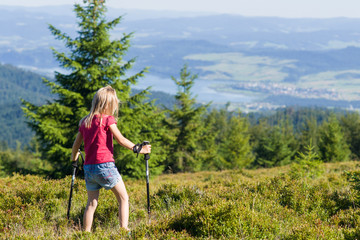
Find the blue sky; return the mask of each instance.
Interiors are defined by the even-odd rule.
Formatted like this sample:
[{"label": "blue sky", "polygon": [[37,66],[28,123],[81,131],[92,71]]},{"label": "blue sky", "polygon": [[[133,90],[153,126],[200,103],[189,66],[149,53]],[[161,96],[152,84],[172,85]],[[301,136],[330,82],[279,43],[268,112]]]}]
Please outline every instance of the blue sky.
[{"label": "blue sky", "polygon": [[[127,9],[142,9],[171,10],[201,12],[223,13],[238,14],[246,16],[274,16],[292,18],[306,17],[317,18],[344,17],[360,17],[360,0],[107,0],[106,2],[109,7],[113,7]],[[54,0],[0,0],[0,5],[32,6],[36,6],[72,4],[75,2],[82,2],[82,0],[62,0],[58,1]]]}]

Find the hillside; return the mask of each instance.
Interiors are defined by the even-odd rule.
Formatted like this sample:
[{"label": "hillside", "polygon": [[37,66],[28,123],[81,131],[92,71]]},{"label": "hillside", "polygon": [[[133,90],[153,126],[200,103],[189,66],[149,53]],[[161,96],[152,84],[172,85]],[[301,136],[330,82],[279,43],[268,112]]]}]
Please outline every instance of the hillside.
[{"label": "hillside", "polygon": [[29,101],[35,104],[39,104],[43,103],[47,100],[51,99],[50,91],[42,82],[42,77],[39,75],[32,72],[23,70],[10,65],[0,65],[0,106],[1,110],[0,115],[0,127],[3,131],[0,131],[0,140],[5,141],[10,147],[14,148],[17,141],[23,145],[28,144],[33,135],[31,131],[26,124],[21,107],[21,99]]},{"label": "hillside", "polygon": [[101,190],[98,207],[95,214],[93,233],[88,234],[81,231],[83,214],[86,203],[86,192],[84,180],[77,178],[75,182],[70,221],[66,220],[66,214],[70,185],[70,176],[60,180],[47,180],[31,175],[24,176],[18,175],[6,178],[0,178],[0,184],[7,187],[0,189],[0,238],[9,239],[112,239],[235,239],[358,239],[360,235],[359,226],[359,208],[358,190],[347,179],[346,171],[350,172],[349,176],[359,176],[359,167],[357,161],[308,167],[297,165],[290,167],[254,170],[237,170],[217,172],[205,172],[158,176],[150,180],[151,209],[150,224],[146,210],[146,189],[145,180],[125,180],[130,199],[130,217],[131,237],[118,229],[117,202],[111,191]]}]

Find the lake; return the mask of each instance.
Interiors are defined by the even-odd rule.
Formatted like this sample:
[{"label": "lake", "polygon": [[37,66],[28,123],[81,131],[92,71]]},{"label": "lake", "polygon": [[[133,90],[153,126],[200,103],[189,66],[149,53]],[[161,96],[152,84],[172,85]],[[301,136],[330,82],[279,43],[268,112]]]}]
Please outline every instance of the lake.
[{"label": "lake", "polygon": [[[252,102],[256,98],[247,95],[231,93],[219,92],[215,90],[214,86],[219,84],[230,83],[233,81],[208,80],[199,78],[197,78],[191,92],[196,96],[197,101],[202,103],[206,103],[211,101],[216,104],[224,104],[228,102],[235,103],[243,103]],[[176,94],[177,90],[177,86],[176,85],[171,78],[161,78],[157,76],[153,75],[146,75],[139,80],[137,85],[133,88],[144,89],[150,86],[152,87],[152,90],[164,92],[170,94]]]}]

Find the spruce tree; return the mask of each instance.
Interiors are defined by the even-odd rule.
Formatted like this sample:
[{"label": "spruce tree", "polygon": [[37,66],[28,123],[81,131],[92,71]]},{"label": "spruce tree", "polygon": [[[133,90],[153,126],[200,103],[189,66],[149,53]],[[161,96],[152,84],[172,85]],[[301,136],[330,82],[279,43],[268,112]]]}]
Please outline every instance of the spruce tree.
[{"label": "spruce tree", "polygon": [[207,127],[206,133],[207,139],[207,144],[206,153],[213,153],[208,155],[209,158],[204,160],[205,169],[223,170],[224,169],[239,169],[248,166],[253,160],[252,148],[250,142],[249,124],[247,118],[243,117],[240,112],[233,112],[228,110],[229,103],[223,108],[219,109],[212,109],[205,119],[205,125],[211,125],[211,128]]},{"label": "spruce tree", "polygon": [[325,162],[332,162],[347,161],[350,155],[350,151],[348,146],[346,142],[339,122],[334,114],[329,117],[328,121],[324,122],[320,128],[319,137],[319,154],[321,159]]},{"label": "spruce tree", "polygon": [[167,159],[167,167],[171,169],[172,172],[196,171],[201,169],[202,164],[201,159],[201,150],[200,143],[205,134],[204,125],[202,122],[203,116],[206,111],[206,106],[196,106],[196,100],[191,95],[191,90],[198,75],[193,75],[188,70],[187,64],[180,70],[180,79],[172,78],[178,87],[178,91],[175,96],[177,103],[174,105],[173,110],[168,110],[169,117],[166,121],[169,131],[168,133],[169,155]]},{"label": "spruce tree", "polygon": [[220,147],[223,156],[227,164],[227,167],[231,169],[238,169],[249,166],[249,165],[253,160],[252,148],[250,144],[250,135],[248,131],[249,125],[246,118],[242,117],[240,112],[238,112],[229,119],[228,127],[226,131],[226,135],[223,138],[223,142]]},{"label": "spruce tree", "polygon": [[297,149],[295,147],[295,139],[293,135],[293,131],[291,125],[286,121],[282,121],[280,124],[273,126],[268,125],[265,121],[261,121],[259,125],[253,127],[252,132],[252,140],[254,148],[255,159],[252,164],[253,167],[269,167],[280,166],[284,165],[289,164]]},{"label": "spruce tree", "polygon": [[351,112],[353,113],[348,113],[342,117],[341,116],[341,121],[340,123],[342,127],[344,133],[344,137],[354,157],[360,159],[360,116],[358,112]]},{"label": "spruce tree", "polygon": [[316,119],[314,116],[310,116],[310,117],[306,119],[304,123],[302,124],[302,128],[298,138],[299,146],[299,151],[300,153],[304,153],[308,151],[308,147],[311,142],[311,144],[312,150],[317,153],[318,153],[318,124]]},{"label": "spruce tree", "polygon": [[[123,34],[121,39],[110,40],[110,31],[121,22],[121,16],[109,22],[105,19],[106,8],[103,0],[84,1],[84,5],[76,4],[74,8],[78,21],[77,37],[73,38],[50,24],[49,29],[56,39],[63,41],[68,51],[62,52],[52,49],[55,57],[61,66],[65,69],[65,73],[55,71],[55,81],[43,80],[55,95],[53,100],[42,106],[37,106],[23,99],[23,110],[41,145],[42,158],[52,162],[56,171],[53,176],[63,176],[70,172],[71,166],[69,162],[72,144],[77,133],[79,120],[89,113],[93,96],[99,88],[109,85],[116,89],[118,97],[122,103],[119,112],[118,126],[123,135],[134,141],[140,141],[140,133],[145,129],[149,131],[146,137],[156,140],[158,135],[153,135],[154,122],[158,120],[159,116],[153,118],[149,116],[154,108],[152,103],[143,104],[147,91],[145,90],[135,96],[131,96],[131,86],[137,83],[138,78],[142,77],[147,68],[129,77],[125,73],[133,66],[134,59],[126,60],[125,55],[130,45],[131,34]],[[129,175],[139,176],[142,166],[139,158],[133,165]],[[157,162],[153,160],[151,164],[158,166]],[[125,167],[124,171],[128,170],[125,163]],[[148,120],[153,121],[150,125]],[[129,161],[128,155],[125,160]],[[131,160],[135,160],[134,155]]]},{"label": "spruce tree", "polygon": [[226,139],[225,134],[226,134],[226,130],[228,126],[229,112],[223,108],[219,110],[214,108],[205,116],[204,121],[206,132],[206,136],[201,143],[202,147],[205,152],[202,158],[203,164],[202,168],[205,170],[220,170],[227,169],[229,164],[226,161],[223,155],[222,156],[221,146]]}]

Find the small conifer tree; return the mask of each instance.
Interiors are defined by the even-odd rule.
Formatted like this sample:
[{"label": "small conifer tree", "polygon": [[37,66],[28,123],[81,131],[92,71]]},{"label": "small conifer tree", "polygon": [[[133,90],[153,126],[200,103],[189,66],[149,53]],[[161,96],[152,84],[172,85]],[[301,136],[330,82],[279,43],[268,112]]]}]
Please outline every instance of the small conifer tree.
[{"label": "small conifer tree", "polygon": [[193,75],[188,70],[187,64],[180,71],[180,79],[172,78],[178,87],[178,91],[175,97],[177,102],[174,106],[173,110],[168,110],[169,116],[165,123],[169,129],[167,140],[169,141],[169,155],[167,159],[167,167],[171,169],[172,172],[195,171],[200,170],[202,164],[200,154],[201,149],[199,144],[204,136],[204,125],[202,122],[203,116],[206,111],[206,106],[196,106],[196,100],[191,95],[191,90],[198,75]]}]

